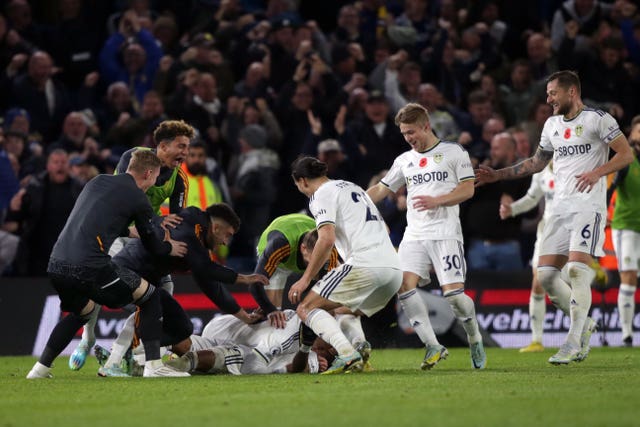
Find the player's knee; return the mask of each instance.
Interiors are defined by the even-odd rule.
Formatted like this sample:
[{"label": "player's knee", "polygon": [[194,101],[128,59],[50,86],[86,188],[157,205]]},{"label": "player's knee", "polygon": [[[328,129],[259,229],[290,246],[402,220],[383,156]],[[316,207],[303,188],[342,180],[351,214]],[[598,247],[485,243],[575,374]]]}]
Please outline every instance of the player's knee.
[{"label": "player's knee", "polygon": [[540,285],[544,290],[548,292],[553,286],[555,279],[560,275],[560,271],[556,267],[550,266],[542,266],[537,268],[537,278]]}]

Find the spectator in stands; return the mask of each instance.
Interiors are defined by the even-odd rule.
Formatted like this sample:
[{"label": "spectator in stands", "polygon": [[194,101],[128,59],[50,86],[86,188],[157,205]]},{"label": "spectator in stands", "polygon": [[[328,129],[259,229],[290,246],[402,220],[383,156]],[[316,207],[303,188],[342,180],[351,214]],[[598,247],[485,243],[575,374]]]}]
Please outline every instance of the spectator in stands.
[{"label": "spectator in stands", "polygon": [[566,0],[554,14],[551,26],[551,46],[553,50],[557,52],[561,50],[561,45],[566,41],[567,37],[575,38],[575,45],[573,51],[578,52],[587,52],[594,47],[591,38],[598,30],[601,23],[609,17],[612,7],[611,5],[599,0]]},{"label": "spectator in stands", "polygon": [[153,132],[160,122],[164,121],[167,117],[164,112],[164,106],[161,97],[157,92],[152,90],[145,94],[141,108],[140,116],[120,117],[127,120],[119,120],[111,127],[106,135],[104,142],[104,146],[110,148],[113,153],[120,154],[129,149],[137,146],[150,147],[154,147],[153,136]]},{"label": "spectator in stands", "polygon": [[551,50],[551,43],[550,39],[541,33],[536,32],[529,35],[526,45],[527,55],[531,69],[533,81],[543,83],[547,76],[558,70],[558,66],[557,61]]},{"label": "spectator in stands", "polygon": [[331,179],[337,179],[348,180],[352,179],[353,173],[353,169],[339,142],[334,139],[327,139],[320,142],[317,147],[317,158],[319,160],[327,165],[327,176]]},{"label": "spectator in stands", "polygon": [[453,116],[446,107],[444,98],[435,85],[428,83],[424,83],[419,86],[418,93],[419,103],[429,111],[429,120],[433,131],[439,138],[452,141],[456,141],[458,139],[460,132]]},{"label": "spectator in stands", "polygon": [[597,48],[598,54],[594,59],[589,55],[582,55],[583,60],[576,63],[574,68],[580,74],[584,86],[583,96],[588,105],[594,108],[599,108],[608,112],[622,124],[627,123],[638,111],[637,93],[638,87],[637,78],[632,78],[624,62],[624,42],[618,37],[612,36],[604,39]]},{"label": "spectator in stands", "polygon": [[117,81],[110,84],[107,89],[107,95],[104,104],[99,108],[97,112],[99,127],[105,133],[115,125],[124,123],[130,118],[138,114],[134,109],[135,102],[133,102],[130,90],[127,84],[121,81]]},{"label": "spectator in stands", "polygon": [[85,153],[85,142],[88,137],[88,127],[81,113],[76,111],[71,112],[65,117],[63,125],[62,133],[57,141],[50,145],[49,151],[56,149],[61,149],[65,151],[69,154],[76,153]]},{"label": "spectator in stands", "polygon": [[7,222],[13,222],[14,229],[18,231],[21,238],[18,254],[15,263],[15,272],[19,275],[45,276],[48,261],[51,250],[65,224],[68,217],[82,188],[82,184],[69,176],[68,154],[64,150],[56,149],[48,155],[46,171],[31,179],[27,187],[21,190],[13,197],[7,218]]},{"label": "spectator in stands", "polygon": [[105,43],[100,53],[100,70],[105,82],[109,84],[118,81],[124,82],[129,86],[130,90],[138,104],[142,102],[145,93],[152,89],[155,76],[158,69],[162,51],[151,33],[147,30],[142,28],[137,14],[132,10],[127,10],[119,21],[118,32],[110,36]]},{"label": "spectator in stands", "polygon": [[254,255],[257,240],[272,218],[272,207],[277,197],[277,186],[276,179],[280,166],[280,161],[276,152],[266,148],[267,138],[266,130],[261,126],[254,123],[243,128],[239,134],[241,153],[238,163],[238,169],[234,177],[231,192],[235,209],[242,221],[243,225],[233,243],[232,253],[237,256],[248,257]]},{"label": "spectator in stands", "polygon": [[[521,250],[518,239],[520,230],[520,217],[510,218],[502,222],[497,214],[500,205],[507,199],[511,202],[524,196],[529,186],[530,180],[519,180],[515,181],[504,181],[486,185],[476,188],[474,197],[461,207],[462,228],[466,235],[464,240],[468,242],[467,261],[469,270],[486,270],[503,271],[518,270],[523,268],[520,254]],[[491,141],[490,166],[499,168],[513,165],[516,160],[516,142],[509,133],[504,132],[496,134]]]},{"label": "spectator in stands", "polygon": [[218,95],[218,91],[217,81],[214,75],[210,73],[200,73],[196,79],[193,89],[193,95],[184,105],[177,107],[181,109],[176,112],[176,116],[191,124],[197,129],[202,138],[209,147],[209,149],[215,158],[222,159],[225,148],[222,143],[220,128],[225,115],[225,109],[221,100]]},{"label": "spectator in stands", "polygon": [[542,130],[546,121],[553,113],[552,107],[548,104],[544,98],[535,99],[531,105],[527,119],[521,125],[527,133],[529,137],[529,141],[535,146],[539,143]]},{"label": "spectator in stands", "polygon": [[45,45],[45,32],[43,27],[34,22],[32,12],[31,6],[27,0],[11,0],[6,3],[6,16],[10,27],[16,31],[22,39],[26,39],[31,44],[41,47]]},{"label": "spectator in stands", "polygon": [[293,76],[297,64],[295,56],[297,48],[296,42],[294,36],[294,23],[289,17],[280,17],[272,21],[268,47],[271,61],[271,71],[269,81],[270,85],[278,92],[282,87]]},{"label": "spectator in stands", "polygon": [[31,123],[33,130],[41,134],[45,145],[57,137],[63,119],[70,108],[66,87],[53,78],[53,63],[49,54],[43,51],[38,51],[33,53],[29,59],[27,73],[16,77],[13,81],[11,102],[13,106],[20,107],[28,111],[32,119]]},{"label": "spectator in stands", "polygon": [[511,69],[509,82],[500,86],[501,96],[501,100],[503,104],[503,109],[506,113],[506,124],[510,126],[525,121],[531,104],[535,96],[535,92],[530,65],[528,61],[522,59],[514,61],[511,65]]},{"label": "spectator in stands", "polygon": [[348,122],[343,140],[343,144],[348,156],[354,159],[354,164],[363,165],[357,169],[354,182],[363,187],[367,186],[372,176],[389,165],[389,160],[396,157],[407,149],[404,140],[398,128],[393,121],[387,99],[380,91],[374,90],[369,95],[365,109],[365,118]]},{"label": "spectator in stands", "polygon": [[494,112],[490,99],[484,91],[480,90],[475,90],[469,94],[468,101],[468,112],[458,111],[455,112],[455,117],[461,132],[458,142],[466,148],[474,141],[480,141],[482,136],[483,125],[493,116]]}]

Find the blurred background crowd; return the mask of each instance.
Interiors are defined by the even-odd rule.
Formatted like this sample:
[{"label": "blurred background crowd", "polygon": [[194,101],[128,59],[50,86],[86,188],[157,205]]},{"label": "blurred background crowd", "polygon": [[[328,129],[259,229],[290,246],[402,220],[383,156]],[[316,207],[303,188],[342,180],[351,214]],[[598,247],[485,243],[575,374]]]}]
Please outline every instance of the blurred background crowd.
[{"label": "blurred background crowd", "polygon": [[[329,165],[329,176],[353,181],[365,188],[377,181],[399,153],[409,149],[392,118],[406,102],[417,102],[429,109],[432,127],[439,138],[458,142],[470,152],[473,163],[504,167],[533,154],[544,123],[553,110],[546,104],[545,77],[562,68],[579,72],[585,104],[611,112],[626,133],[633,117],[640,112],[640,17],[636,2],[625,0],[363,0],[359,1],[247,0],[0,0],[0,271],[7,275],[45,275],[49,253],[84,183],[99,173],[112,173],[122,153],[133,146],[153,146],[152,132],[161,120],[181,118],[196,128],[198,135],[183,166],[190,179],[189,205],[205,206],[221,200],[233,205],[244,223],[230,246],[227,261],[250,269],[257,237],[275,216],[305,210],[308,201],[291,184],[289,165],[300,153],[316,156]],[[538,212],[502,221],[497,212],[503,198],[518,199],[528,190],[528,179],[484,186],[460,208],[466,244],[511,245],[521,253],[516,264],[481,267],[524,269],[531,255]],[[406,197],[399,193],[380,204],[395,243],[399,243],[405,224]]]}]

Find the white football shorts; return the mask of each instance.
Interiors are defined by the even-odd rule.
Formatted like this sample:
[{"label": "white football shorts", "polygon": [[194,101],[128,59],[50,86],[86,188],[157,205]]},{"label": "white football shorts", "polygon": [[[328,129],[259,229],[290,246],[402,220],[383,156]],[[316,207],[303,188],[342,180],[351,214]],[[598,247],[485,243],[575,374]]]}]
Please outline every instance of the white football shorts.
[{"label": "white football shorts", "polygon": [[366,315],[370,316],[381,310],[398,291],[402,282],[402,274],[401,270],[388,267],[357,267],[347,264],[343,264],[329,272],[314,285],[312,291],[329,300],[340,304],[354,311],[359,310]]},{"label": "white football shorts", "polygon": [[567,213],[555,214],[549,217],[544,229],[542,242],[540,244],[540,255],[563,255],[568,256],[569,252],[583,252],[595,257],[599,257],[604,255],[603,246],[605,239],[605,234],[604,230],[606,223],[606,219],[602,214],[595,212],[571,212]]},{"label": "white football shorts", "polygon": [[438,278],[440,286],[457,283],[464,283],[466,276],[466,265],[463,246],[459,240],[449,239],[447,240],[436,240],[402,241],[399,247],[399,255],[403,271],[414,273],[424,279],[429,277],[429,271],[433,268]]},{"label": "white football shorts", "polygon": [[618,271],[640,271],[640,233],[632,230],[622,230],[612,229],[612,238],[618,264]]}]

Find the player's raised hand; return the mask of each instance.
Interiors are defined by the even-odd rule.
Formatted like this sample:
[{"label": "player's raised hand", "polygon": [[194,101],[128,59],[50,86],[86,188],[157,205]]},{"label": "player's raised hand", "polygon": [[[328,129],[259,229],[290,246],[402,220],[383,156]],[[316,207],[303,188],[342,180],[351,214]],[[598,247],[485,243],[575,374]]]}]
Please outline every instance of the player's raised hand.
[{"label": "player's raised hand", "polygon": [[478,169],[474,169],[475,177],[475,187],[477,187],[489,183],[495,182],[499,180],[498,174],[496,170],[488,166],[483,165],[479,165]]},{"label": "player's raised hand", "polygon": [[277,329],[284,329],[286,325],[286,317],[285,313],[279,310],[277,310],[268,314],[267,317],[269,320],[271,326]]}]

